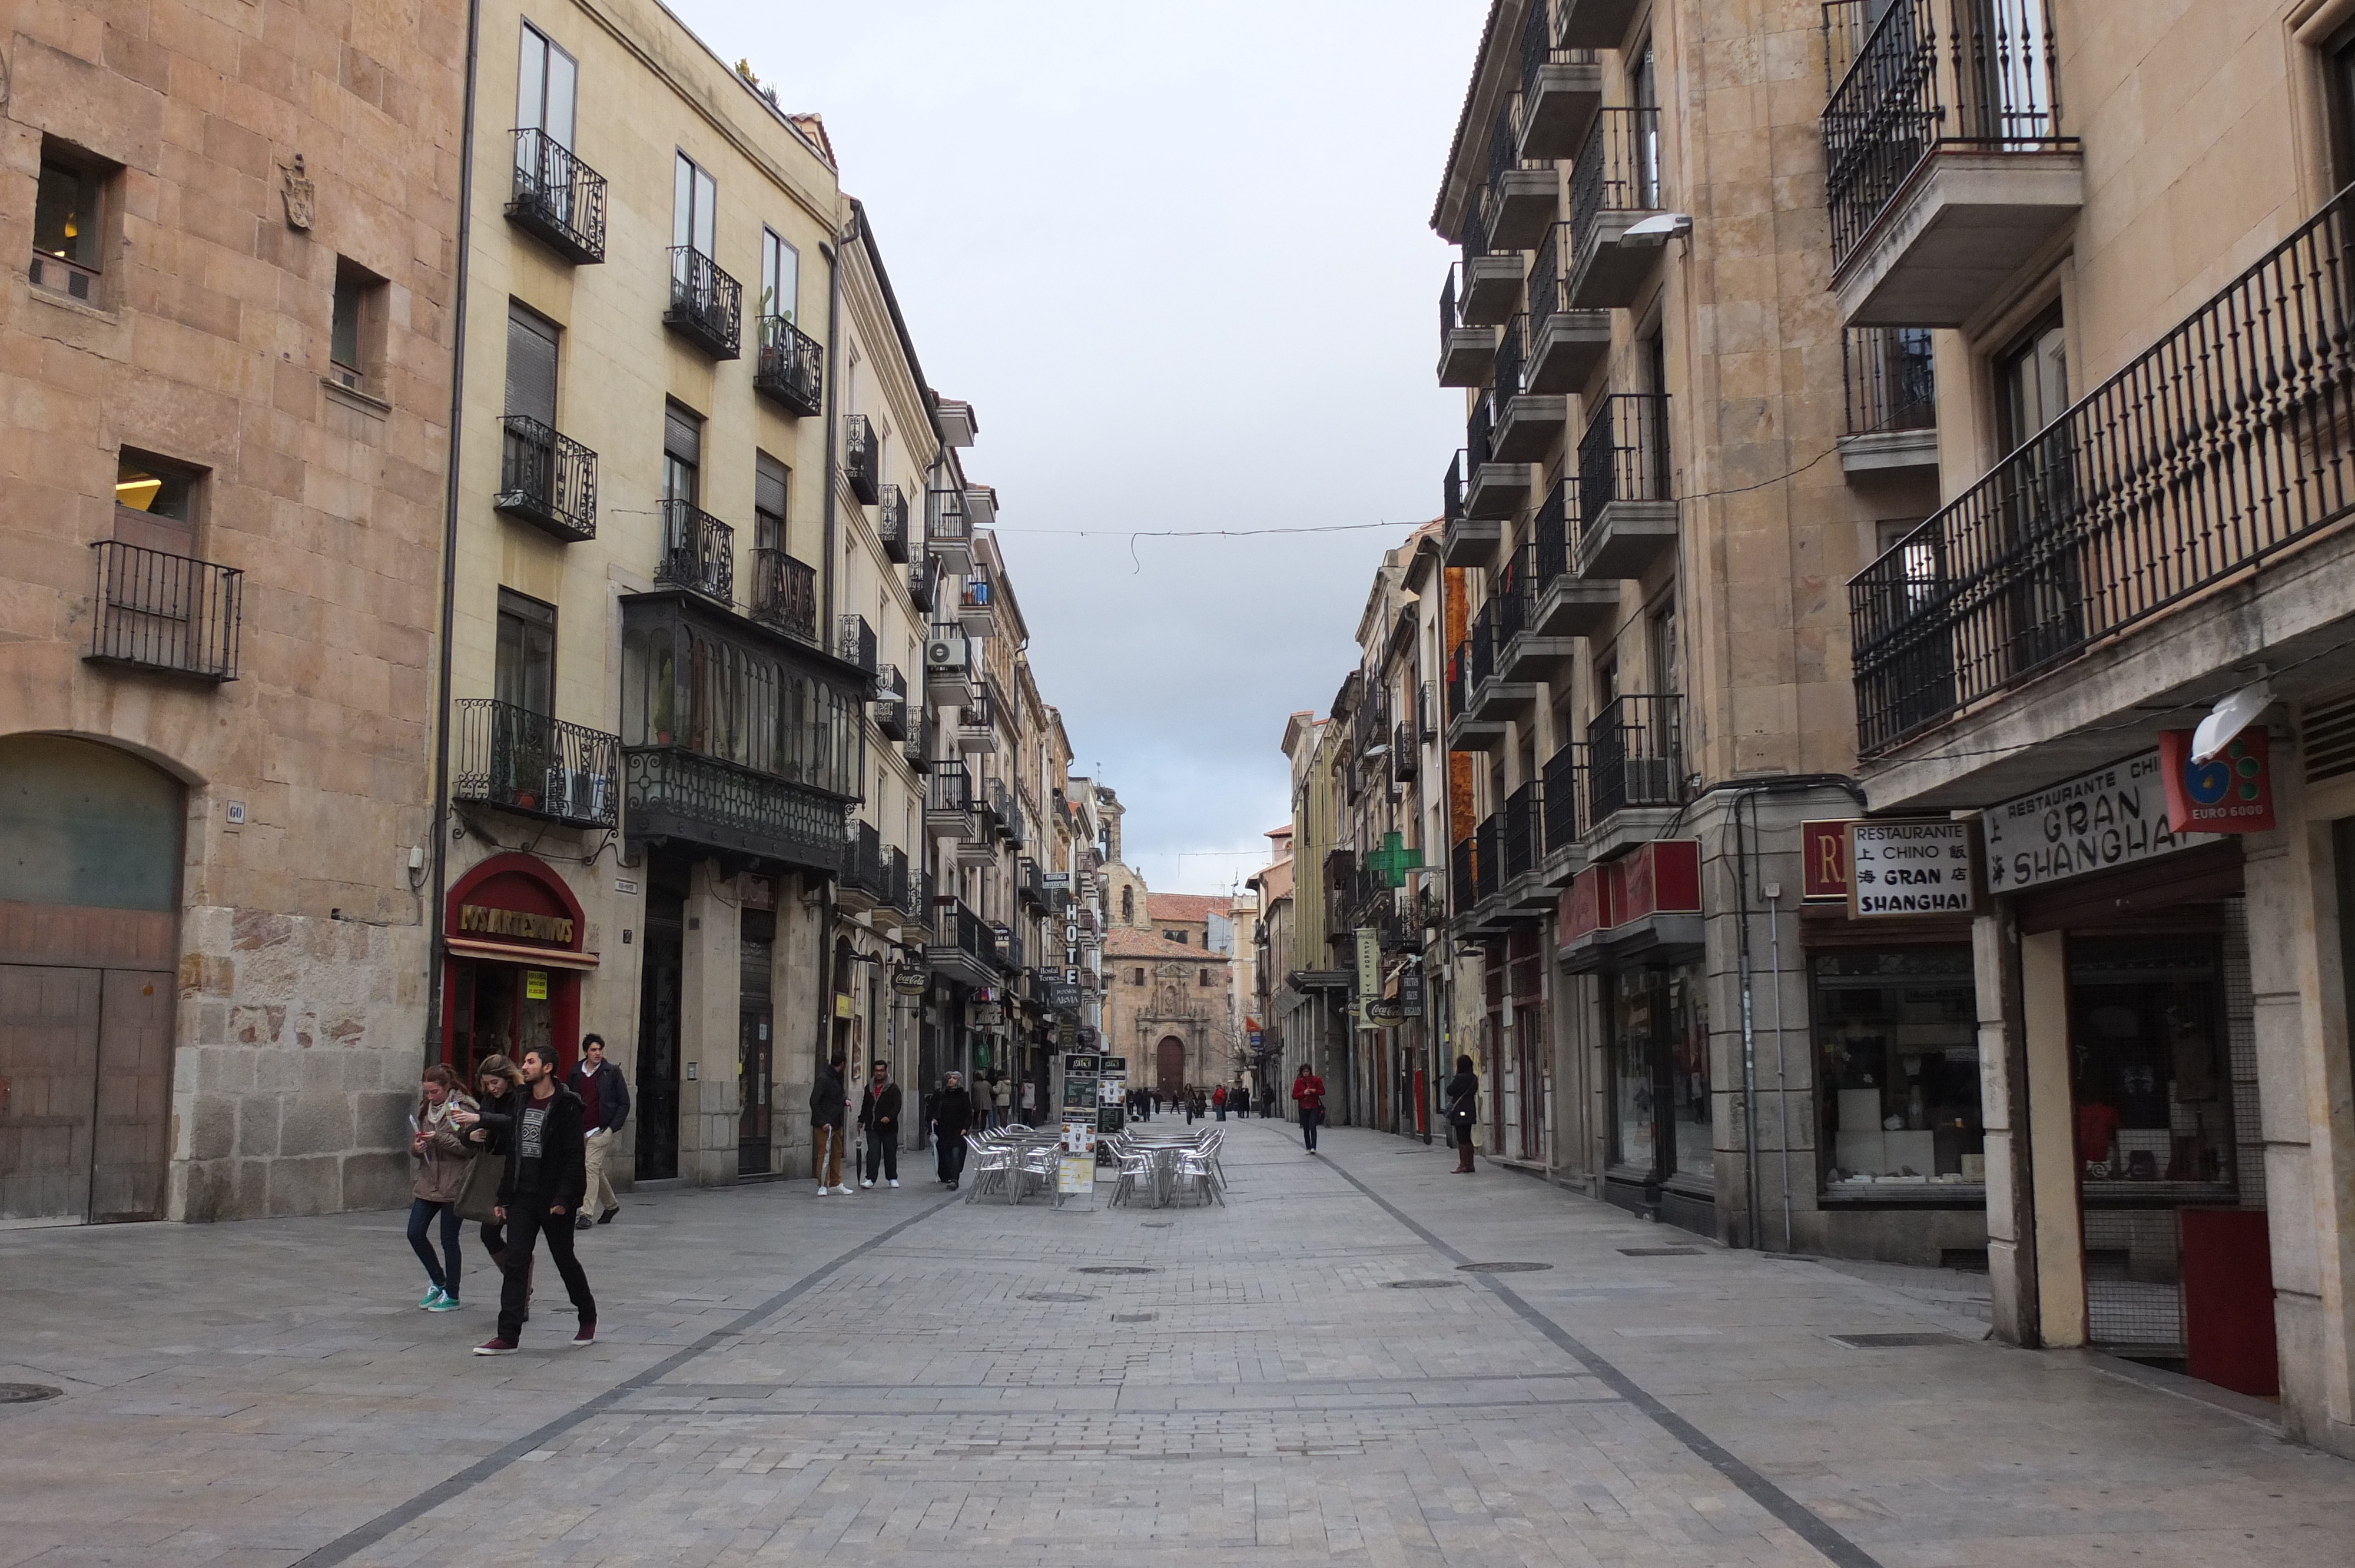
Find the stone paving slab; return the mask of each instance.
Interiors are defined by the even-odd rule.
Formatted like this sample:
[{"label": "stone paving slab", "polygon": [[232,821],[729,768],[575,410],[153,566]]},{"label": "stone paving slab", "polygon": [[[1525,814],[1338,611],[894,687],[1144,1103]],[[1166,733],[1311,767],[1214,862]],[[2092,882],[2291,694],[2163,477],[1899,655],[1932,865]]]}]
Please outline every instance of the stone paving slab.
[{"label": "stone paving slab", "polygon": [[[1230,1124],[1228,1208],[1148,1211],[955,1203],[927,1184],[818,1201],[803,1183],[638,1195],[581,1245],[602,1309],[598,1345],[580,1352],[550,1269],[521,1356],[488,1361],[465,1353],[491,1328],[488,1294],[452,1315],[414,1311],[422,1280],[390,1215],[0,1234],[0,1379],[60,1386],[64,1398],[0,1409],[0,1565],[576,1564],[1070,1564],[1092,1563],[1668,1565],[2218,1564],[2345,1568],[2355,1557],[2355,1466],[2282,1443],[2252,1411],[2222,1410],[2108,1373],[2095,1357],[2026,1353],[1987,1342],[1966,1283],[1728,1252],[1508,1172],[1452,1177],[1446,1150],[1335,1128],[1310,1159],[1280,1124]],[[1833,1334],[1950,1334],[1934,1345],[1855,1349]],[[1463,1272],[1462,1263],[1549,1264],[1508,1275]]]}]

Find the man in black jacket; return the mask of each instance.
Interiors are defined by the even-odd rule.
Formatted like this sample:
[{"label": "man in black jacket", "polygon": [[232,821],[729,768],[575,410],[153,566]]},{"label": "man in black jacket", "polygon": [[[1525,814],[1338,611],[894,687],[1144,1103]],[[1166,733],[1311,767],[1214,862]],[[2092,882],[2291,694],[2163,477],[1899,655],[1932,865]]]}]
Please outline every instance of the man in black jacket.
[{"label": "man in black jacket", "polygon": [[578,1228],[611,1223],[618,1213],[618,1199],[605,1171],[618,1134],[626,1121],[631,1107],[630,1093],[620,1067],[606,1058],[604,1038],[592,1032],[582,1038],[582,1054],[568,1084],[581,1100],[584,1107],[586,1189],[575,1218]]},{"label": "man in black jacket", "polygon": [[963,1086],[960,1073],[947,1073],[944,1085],[934,1100],[931,1131],[935,1142],[938,1171],[942,1183],[953,1191],[959,1187],[966,1152],[964,1139],[974,1121],[973,1100]]},{"label": "man in black jacket", "polygon": [[897,1142],[902,1102],[900,1087],[890,1079],[889,1065],[880,1060],[873,1064],[873,1078],[863,1093],[858,1121],[867,1144],[861,1187],[873,1188],[879,1170],[890,1187],[897,1188]]},{"label": "man in black jacket", "polygon": [[517,1350],[529,1290],[528,1278],[537,1239],[543,1234],[580,1321],[572,1343],[583,1346],[594,1340],[597,1308],[584,1273],[575,1255],[572,1216],[580,1208],[585,1187],[583,1106],[581,1098],[559,1081],[553,1050],[535,1045],[525,1050],[519,1065],[527,1088],[516,1100],[507,1158],[493,1213],[508,1227],[502,1266],[505,1271],[496,1336],[475,1348],[476,1355],[506,1355]]},{"label": "man in black jacket", "polygon": [[848,1189],[842,1184],[844,1124],[847,1107],[847,1097],[839,1061],[823,1061],[819,1065],[809,1099],[813,1130],[815,1171],[819,1195],[847,1195]]}]

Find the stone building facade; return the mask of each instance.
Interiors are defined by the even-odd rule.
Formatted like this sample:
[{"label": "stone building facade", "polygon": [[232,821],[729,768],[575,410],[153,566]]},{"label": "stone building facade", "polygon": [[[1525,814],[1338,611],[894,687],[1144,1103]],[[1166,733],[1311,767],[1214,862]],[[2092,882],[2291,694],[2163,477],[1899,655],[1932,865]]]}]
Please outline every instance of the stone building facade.
[{"label": "stone building facade", "polygon": [[460,6],[318,8],[282,0],[226,0],[161,8],[19,7],[0,47],[0,234],[17,261],[0,306],[8,413],[0,454],[0,520],[9,564],[0,618],[0,1220],[211,1219],[383,1205],[406,1194],[404,1109],[413,1101],[426,1007],[433,654],[450,411],[464,20]]},{"label": "stone building facade", "polygon": [[1231,899],[1210,895],[1147,893],[1135,906],[1134,917],[1112,922],[1103,950],[1105,1050],[1128,1058],[1130,1082],[1172,1093],[1183,1086],[1209,1087],[1233,1081],[1241,1069],[1241,1044],[1233,1027]]}]

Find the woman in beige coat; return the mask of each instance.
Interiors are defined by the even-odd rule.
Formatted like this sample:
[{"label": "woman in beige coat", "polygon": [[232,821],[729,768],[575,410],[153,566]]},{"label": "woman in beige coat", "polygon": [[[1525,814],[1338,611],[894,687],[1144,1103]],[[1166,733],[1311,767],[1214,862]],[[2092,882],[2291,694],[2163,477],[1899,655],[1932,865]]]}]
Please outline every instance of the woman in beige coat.
[{"label": "woman in beige coat", "polygon": [[[464,1093],[458,1074],[447,1065],[435,1064],[425,1071],[417,1111],[411,1116],[412,1138],[410,1151],[415,1167],[407,1236],[429,1276],[430,1287],[418,1305],[430,1311],[455,1310],[460,1307],[460,1217],[456,1205],[472,1152],[452,1114],[461,1109],[473,1114],[476,1103]],[[429,1228],[437,1212],[441,1218],[441,1259],[429,1240]]]}]

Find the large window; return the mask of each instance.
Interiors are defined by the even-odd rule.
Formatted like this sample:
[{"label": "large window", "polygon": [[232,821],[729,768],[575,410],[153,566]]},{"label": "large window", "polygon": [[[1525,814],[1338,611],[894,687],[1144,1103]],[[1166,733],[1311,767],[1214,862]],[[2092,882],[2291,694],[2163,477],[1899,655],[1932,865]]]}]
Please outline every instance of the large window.
[{"label": "large window", "polygon": [[673,403],[666,408],[663,500],[697,505],[699,501],[700,438],[703,422],[700,417]]},{"label": "large window", "polygon": [[553,430],[557,426],[558,327],[519,302],[510,301],[506,390],[506,413],[527,417]]},{"label": "large window", "polygon": [[1828,1192],[1870,1193],[1891,1187],[1977,1184],[1986,1178],[1972,954],[1966,946],[1924,946],[1818,953],[1810,965],[1826,1142],[1829,1151],[1826,1176]]},{"label": "large window", "polygon": [[96,166],[45,145],[40,161],[35,207],[31,281],[77,300],[96,303],[102,266],[102,206],[105,180]]},{"label": "large window", "polygon": [[797,321],[798,256],[794,249],[773,231],[764,228],[762,231],[762,281],[759,311],[762,316],[777,316],[788,322]]},{"label": "large window", "polygon": [[329,354],[332,374],[345,387],[375,389],[382,381],[387,327],[387,281],[347,259],[338,257],[333,289]]},{"label": "large window", "polygon": [[[574,145],[578,66],[574,60],[528,23],[522,27],[516,125],[518,130],[541,132],[552,142],[570,152]],[[526,138],[517,138],[519,155]]]},{"label": "large window", "polygon": [[1688,964],[1671,968],[1624,970],[1609,978],[1610,1023],[1609,1040],[1615,1163],[1629,1175],[1654,1180],[1679,1172],[1706,1181],[1714,1175],[1707,1013],[1700,965]]},{"label": "large window", "polygon": [[858,797],[864,770],[862,708],[856,696],[796,668],[765,647],[732,640],[687,620],[661,620],[624,626],[623,739],[626,746],[678,747],[846,797]]},{"label": "large window", "polygon": [[544,717],[552,716],[557,616],[555,607],[503,588],[499,591],[495,671],[495,694],[498,700]]},{"label": "large window", "polygon": [[716,182],[713,176],[682,153],[677,155],[676,164],[673,246],[690,249],[709,260],[716,257]]},{"label": "large window", "polygon": [[754,507],[755,547],[765,550],[784,550],[788,548],[788,526],[789,471],[783,463],[763,452],[756,455]]}]

